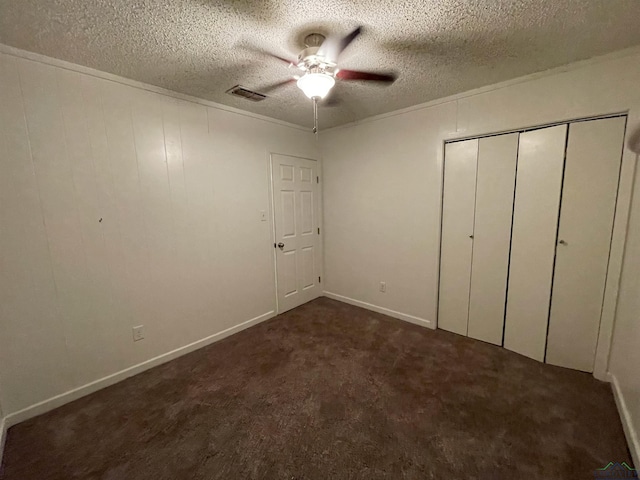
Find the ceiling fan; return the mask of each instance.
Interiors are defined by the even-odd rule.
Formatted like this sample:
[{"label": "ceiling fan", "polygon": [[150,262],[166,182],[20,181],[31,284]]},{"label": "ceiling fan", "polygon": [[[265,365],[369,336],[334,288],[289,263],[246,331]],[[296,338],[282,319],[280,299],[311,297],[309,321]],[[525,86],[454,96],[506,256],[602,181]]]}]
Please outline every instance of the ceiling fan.
[{"label": "ceiling fan", "polygon": [[326,37],[318,33],[312,33],[306,36],[304,40],[305,48],[301,51],[296,60],[288,59],[264,50],[257,50],[261,53],[267,55],[285,63],[299,70],[293,77],[260,88],[260,92],[267,93],[279,89],[295,82],[308,98],[312,99],[314,108],[314,133],[318,132],[317,121],[317,105],[319,100],[325,98],[338,81],[371,81],[386,84],[392,84],[398,76],[394,73],[379,73],[340,69],[338,65],[338,60],[341,53],[362,33],[363,27],[359,26],[347,35],[343,37],[333,36]]}]

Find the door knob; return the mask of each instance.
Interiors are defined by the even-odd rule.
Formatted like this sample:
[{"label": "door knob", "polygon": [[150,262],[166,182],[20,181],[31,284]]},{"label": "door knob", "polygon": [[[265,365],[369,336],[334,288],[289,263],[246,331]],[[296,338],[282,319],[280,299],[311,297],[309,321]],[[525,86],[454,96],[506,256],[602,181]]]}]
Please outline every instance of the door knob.
[{"label": "door knob", "polygon": [[474,235],[469,235],[469,238],[472,239],[474,238]]},{"label": "door knob", "polygon": [[562,240],[559,240],[558,244],[561,245],[567,245],[567,242],[566,241],[561,239]]},{"label": "door knob", "polygon": [[277,244],[278,248],[280,248],[282,251],[283,249],[285,245],[285,244],[281,242]]}]

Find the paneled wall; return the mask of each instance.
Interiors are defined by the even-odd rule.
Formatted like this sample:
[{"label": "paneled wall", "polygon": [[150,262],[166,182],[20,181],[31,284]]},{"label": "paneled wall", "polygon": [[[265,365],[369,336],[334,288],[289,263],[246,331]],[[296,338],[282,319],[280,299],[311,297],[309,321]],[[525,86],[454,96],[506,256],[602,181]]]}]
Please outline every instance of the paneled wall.
[{"label": "paneled wall", "polygon": [[[303,130],[129,86],[125,84],[6,54],[0,56],[0,400],[7,415],[253,319],[268,318],[275,310],[274,271],[270,221],[261,221],[260,210],[270,211],[268,153],[275,152],[317,158],[314,135]],[[131,327],[144,324],[146,339],[133,343]]]},{"label": "paneled wall", "polygon": [[[482,89],[421,107],[378,117],[321,133],[324,175],[325,263],[325,289],[328,295],[435,327],[438,298],[438,270],[443,141],[447,138],[461,138],[610,113],[629,111],[628,134],[640,128],[640,54],[635,50],[612,57],[594,60],[540,75]],[[640,332],[638,312],[639,238],[640,208],[637,201],[640,179],[635,179],[636,191],[629,234],[610,371],[617,379],[621,393],[628,401],[629,424],[640,429],[640,376],[635,373],[640,362]],[[636,155],[625,149],[620,193],[628,202],[616,211],[618,224],[625,223]],[[606,319],[599,341],[608,345],[617,294],[617,277],[607,278],[610,297],[603,307]],[[626,232],[615,231],[611,267],[619,272]],[[606,348],[600,351],[595,370],[602,379],[605,375],[608,352]],[[380,292],[379,282],[386,282],[386,292]]]},{"label": "paneled wall", "polygon": [[[325,290],[343,300],[382,307],[385,312],[435,328],[441,189],[442,176],[438,159],[442,144],[442,137],[456,129],[456,103],[448,103],[350,127],[333,129],[321,135],[324,174],[325,270]],[[379,282],[386,282],[386,292],[380,292]]]},{"label": "paneled wall", "polygon": [[[640,376],[638,372],[640,364],[640,300],[640,168],[636,167],[635,178],[635,189],[632,203],[630,219],[620,291],[609,366],[609,370],[614,377],[616,384],[623,394],[624,407],[628,413],[631,424],[627,434],[632,437],[632,445],[631,450],[636,468],[640,465]],[[640,161],[640,157],[636,157],[636,162]]]}]

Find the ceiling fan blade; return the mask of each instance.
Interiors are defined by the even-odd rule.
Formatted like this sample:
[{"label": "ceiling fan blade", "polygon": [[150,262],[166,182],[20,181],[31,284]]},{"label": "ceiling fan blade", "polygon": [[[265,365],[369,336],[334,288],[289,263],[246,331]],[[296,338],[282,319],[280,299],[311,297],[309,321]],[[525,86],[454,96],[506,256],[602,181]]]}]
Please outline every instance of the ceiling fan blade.
[{"label": "ceiling fan blade", "polygon": [[270,84],[264,86],[257,89],[257,92],[260,93],[266,94],[290,84],[296,82],[296,79],[292,78],[287,79],[283,80]]},{"label": "ceiling fan blade", "polygon": [[356,71],[352,70],[341,69],[337,72],[336,77],[341,80],[354,81],[373,81],[385,83],[393,83],[397,79],[397,75],[394,73],[380,73]]},{"label": "ceiling fan blade", "polygon": [[338,55],[339,55],[356,39],[362,32],[362,28],[363,27],[359,26],[346,36],[341,39],[339,44],[339,48]]},{"label": "ceiling fan blade", "polygon": [[331,61],[336,62],[341,53],[362,33],[363,27],[359,26],[343,38],[339,38],[331,36],[326,39],[321,46],[318,52],[318,55],[323,56]]},{"label": "ceiling fan blade", "polygon": [[243,44],[238,45],[242,48],[255,53],[277,59],[278,60],[289,65],[297,65],[297,60],[293,59],[289,59],[275,54],[269,51],[256,47],[249,45]]}]

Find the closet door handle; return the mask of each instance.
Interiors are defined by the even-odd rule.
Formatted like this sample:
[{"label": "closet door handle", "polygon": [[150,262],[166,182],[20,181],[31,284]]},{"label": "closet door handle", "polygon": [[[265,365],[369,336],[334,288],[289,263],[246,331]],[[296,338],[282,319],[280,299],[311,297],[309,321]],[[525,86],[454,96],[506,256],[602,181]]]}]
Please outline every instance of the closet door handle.
[{"label": "closet door handle", "polygon": [[474,238],[474,235],[469,235],[469,238],[472,239]]},{"label": "closet door handle", "polygon": [[559,240],[558,244],[561,245],[566,246],[567,244],[567,242],[566,241],[561,239],[562,240]]}]

